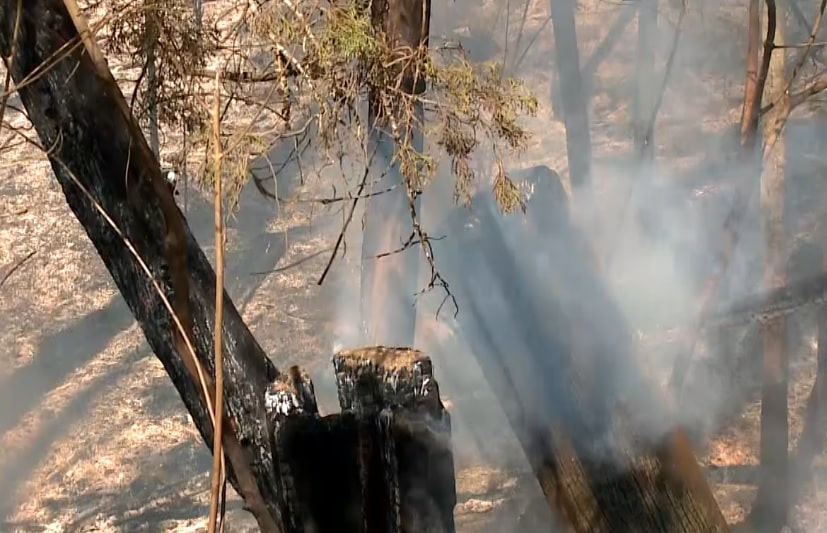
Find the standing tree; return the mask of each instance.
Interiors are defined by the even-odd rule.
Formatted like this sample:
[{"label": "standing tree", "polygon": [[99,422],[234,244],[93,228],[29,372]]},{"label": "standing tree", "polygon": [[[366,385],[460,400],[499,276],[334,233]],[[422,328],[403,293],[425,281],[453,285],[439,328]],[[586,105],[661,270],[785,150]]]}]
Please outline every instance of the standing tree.
[{"label": "standing tree", "polygon": [[[425,249],[430,245],[422,238],[419,220],[419,197],[424,183],[418,183],[421,170],[416,168],[423,163],[409,156],[422,153],[424,147],[422,106],[415,102],[412,110],[403,103],[381,102],[384,95],[381,88],[371,90],[369,106],[369,156],[372,160],[372,171],[368,177],[372,184],[367,191],[376,194],[367,200],[366,225],[363,234],[361,290],[361,315],[363,333],[368,343],[407,346],[414,345],[416,318],[414,298],[417,292],[420,254],[418,243]],[[401,78],[399,99],[421,94],[426,89],[424,73],[419,71],[417,57],[427,53],[430,21],[430,0],[376,0],[371,3],[372,22],[377,32],[386,36],[396,58],[393,75]],[[394,154],[396,144],[409,146],[411,151]]]},{"label": "standing tree", "polygon": [[[788,415],[788,387],[789,357],[787,348],[786,319],[782,315],[763,324],[763,384],[761,405],[760,454],[761,467],[758,491],[751,518],[755,531],[778,532],[787,524],[790,487],[788,461],[789,430]],[[775,116],[780,109],[776,109],[762,120],[764,146],[760,194],[765,244],[763,282],[767,291],[783,287],[785,283],[786,265],[784,212],[785,178],[784,174],[786,151],[782,133],[775,130]],[[765,93],[772,102],[786,91],[785,50],[781,48],[770,52],[769,66]],[[766,3],[767,40],[776,47],[784,46],[784,28],[787,11],[784,0],[778,0],[777,4],[771,1]]]},{"label": "standing tree", "polygon": [[581,74],[575,15],[576,0],[550,0],[552,25],[554,37],[557,66],[565,127],[570,179],[573,190],[590,187],[591,173],[591,140],[586,95],[583,89]]}]

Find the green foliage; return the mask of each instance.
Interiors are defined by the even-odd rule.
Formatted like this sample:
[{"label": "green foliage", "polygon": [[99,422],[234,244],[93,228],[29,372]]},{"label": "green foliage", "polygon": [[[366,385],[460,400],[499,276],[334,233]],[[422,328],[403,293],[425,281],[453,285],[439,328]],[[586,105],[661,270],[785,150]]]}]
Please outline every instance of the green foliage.
[{"label": "green foliage", "polygon": [[[314,121],[318,137],[304,142],[314,142],[316,152],[352,153],[354,147],[365,146],[367,126],[360,121],[366,94],[371,93],[378,115],[393,137],[397,162],[410,191],[421,191],[432,180],[440,161],[447,158],[455,181],[455,201],[468,200],[477,180],[471,165],[475,153],[493,154],[496,169],[492,185],[503,210],[513,210],[521,204],[520,191],[502,171],[501,154],[525,148],[530,135],[520,123],[523,116],[536,114],[537,101],[520,80],[504,77],[499,64],[472,64],[459,46],[430,49],[393,49],[374,27],[363,2],[318,3],[269,2],[252,11],[246,1],[236,6],[237,20],[207,18],[199,28],[193,17],[190,0],[147,0],[139,4],[122,0],[107,0],[107,12],[121,14],[108,21],[106,47],[110,52],[128,56],[134,64],[145,64],[148,43],[153,43],[158,70],[158,102],[160,122],[166,127],[185,127],[192,135],[194,147],[205,152],[209,137],[203,133],[210,103],[207,65],[222,57],[228,105],[257,106],[256,121],[272,126],[263,130],[252,125],[222,124],[222,129],[232,153],[225,154],[225,170],[233,173],[226,188],[236,194],[247,177],[246,160],[258,149],[264,150],[283,139],[308,130],[307,124]],[[424,93],[415,95],[404,92],[403,76],[407,73],[426,78],[428,87]],[[413,130],[422,128],[438,150],[434,153],[421,153],[412,146]],[[148,102],[145,78],[137,91],[138,115],[143,116]],[[273,59],[265,70],[251,69],[253,56],[265,52]],[[252,78],[268,80],[268,88]],[[254,76],[241,77],[241,71],[253,72]]]}]

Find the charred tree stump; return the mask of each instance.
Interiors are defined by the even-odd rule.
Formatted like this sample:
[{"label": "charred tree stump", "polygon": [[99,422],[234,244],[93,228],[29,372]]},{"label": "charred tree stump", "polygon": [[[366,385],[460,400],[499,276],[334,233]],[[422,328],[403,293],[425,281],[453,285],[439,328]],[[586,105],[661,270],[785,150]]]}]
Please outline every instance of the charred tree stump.
[{"label": "charred tree stump", "polygon": [[280,502],[286,533],[383,533],[454,532],[453,509],[456,502],[453,460],[450,437],[450,418],[441,403],[430,359],[414,349],[378,347],[342,351],[333,358],[343,413],[319,417],[310,377],[296,367],[279,377],[268,389],[266,399],[271,425],[274,429],[275,469],[282,490]]},{"label": "charred tree stump", "polygon": [[367,493],[373,495],[377,484],[385,484],[385,490],[394,493],[399,507],[391,512],[392,530],[412,533],[423,531],[453,532],[455,528],[453,514],[456,498],[450,418],[440,399],[438,385],[433,376],[431,360],[419,351],[405,348],[376,347],[341,351],[333,358],[340,404],[344,411],[355,413],[366,421],[361,427],[360,441],[366,458],[379,454],[385,479],[367,471]]}]

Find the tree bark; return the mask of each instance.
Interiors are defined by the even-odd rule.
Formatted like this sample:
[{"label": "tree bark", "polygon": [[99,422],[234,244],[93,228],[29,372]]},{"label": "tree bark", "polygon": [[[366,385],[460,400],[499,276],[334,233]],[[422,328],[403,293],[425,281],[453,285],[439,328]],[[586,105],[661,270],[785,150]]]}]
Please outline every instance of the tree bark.
[{"label": "tree bark", "polygon": [[[760,470],[758,491],[750,518],[755,531],[774,533],[779,531],[787,524],[789,509],[789,458],[788,384],[789,362],[787,349],[786,318],[782,316],[766,321],[763,326],[763,342],[764,346],[760,441]],[[786,266],[784,212],[785,180],[785,144],[780,133],[775,131],[773,115],[783,110],[779,107],[764,119],[764,142],[771,141],[766,148],[771,151],[763,156],[765,163],[761,178],[761,207],[765,245],[763,284],[766,289],[778,289],[786,284]],[[784,49],[772,52],[765,92],[771,101],[782,98],[787,80]],[[774,24],[777,20],[774,43],[783,45],[785,13],[783,2],[778,2],[778,12],[772,2],[767,2],[767,24]]]},{"label": "tree bark", "polygon": [[582,83],[575,17],[576,2],[572,0],[550,0],[551,14],[558,74],[565,127],[570,180],[573,190],[589,186],[591,179],[591,143],[587,102]]},{"label": "tree bark", "polygon": [[[28,0],[23,3],[17,45],[7,63],[22,100],[73,213],[78,218],[143,331],[150,346],[164,366],[208,446],[213,442],[211,422],[193,362],[154,286],[122,238],[128,239],[172,303],[193,345],[198,364],[206,370],[207,394],[212,394],[215,273],[188,228],[136,123],[129,116],[123,96],[97,53],[85,49],[67,7],[59,0]],[[230,299],[225,294],[225,403],[226,423],[224,445],[227,456],[229,479],[255,515],[263,532],[280,532],[279,486],[273,468],[274,460],[270,429],[265,410],[265,388],[280,374],[250,333]],[[5,58],[11,53],[17,1],[0,2],[0,47]],[[95,204],[108,214],[122,235],[108,224]]]},{"label": "tree bark", "polygon": [[654,107],[656,96],[656,82],[654,74],[654,65],[657,36],[657,25],[658,7],[657,0],[641,0],[638,12],[638,47],[636,61],[636,88],[634,100],[634,136],[635,152],[642,164],[647,165],[654,159],[654,127],[650,132],[649,123],[654,112]]},{"label": "tree bark", "polygon": [[[580,237],[567,220],[567,206],[544,195],[536,200],[544,211],[527,210],[544,218],[533,223],[541,228],[554,259],[544,273],[544,282],[527,272],[502,232],[492,199],[476,196],[470,221],[462,210],[443,232],[460,241],[445,245],[462,251],[462,270],[450,273],[451,284],[459,301],[459,324],[526,454],[550,507],[572,532],[698,532],[729,531],[683,432],[668,430],[668,412],[660,407],[664,402],[645,382],[632,355],[628,330],[592,264]],[[541,287],[551,285],[554,294],[544,299]],[[439,251],[443,258],[451,252],[446,248]],[[521,240],[509,233],[512,242]],[[549,183],[555,174],[547,172]]]},{"label": "tree bark", "polygon": [[[414,345],[416,318],[414,302],[419,280],[420,251],[417,245],[404,246],[412,233],[412,216],[419,216],[418,184],[407,183],[397,163],[393,162],[395,143],[390,122],[395,120],[400,128],[411,129],[412,149],[421,152],[424,147],[424,140],[420,126],[404,119],[402,114],[390,117],[381,115],[381,106],[377,100],[382,89],[376,89],[371,92],[369,108],[369,140],[368,153],[371,158],[369,180],[374,181],[373,191],[389,191],[371,197],[367,202],[363,235],[361,282],[361,318],[365,344]],[[371,3],[373,25],[385,35],[390,45],[402,54],[428,46],[430,14],[430,0],[378,0]],[[408,94],[419,94],[425,90],[425,80],[409,69],[403,69],[398,74],[401,78],[401,89]],[[421,109],[416,109],[417,120],[421,123],[423,115]],[[400,251],[380,258],[375,256],[395,251]]]}]

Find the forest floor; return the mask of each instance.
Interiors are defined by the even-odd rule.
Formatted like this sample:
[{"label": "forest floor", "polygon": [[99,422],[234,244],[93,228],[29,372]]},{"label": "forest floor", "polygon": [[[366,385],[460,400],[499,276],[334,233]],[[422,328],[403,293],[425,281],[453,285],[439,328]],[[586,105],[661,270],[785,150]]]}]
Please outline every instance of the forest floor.
[{"label": "forest floor", "polygon": [[[207,513],[210,456],[158,360],[150,352],[139,329],[79,223],[73,217],[42,153],[21,142],[2,155],[0,170],[0,278],[26,257],[0,290],[0,368],[0,532],[125,531],[202,531]],[[316,381],[322,410],[336,410],[331,359],[336,294],[345,278],[317,286],[336,235],[335,214],[321,212],[310,202],[269,203],[246,190],[228,247],[228,289],[248,325],[278,367],[301,363]],[[659,164],[672,176],[710,157],[739,116],[743,56],[738,39],[727,38],[745,17],[734,7],[714,23],[701,25],[702,13],[690,16],[673,80],[666,93],[656,139]],[[457,405],[457,518],[460,531],[512,531],[518,515],[541,497],[512,436],[498,435],[494,443],[508,460],[482,461],[472,449],[469,425],[463,423],[460,405],[471,392],[452,390],[444,381],[441,389],[450,406]],[[612,180],[624,174],[630,150],[630,122],[635,22],[593,77],[592,123],[596,185],[605,197],[615,191]],[[537,1],[527,12],[526,30],[541,32],[519,68],[540,99],[541,112],[527,124],[538,134],[527,151],[511,163],[518,168],[543,163],[566,174],[564,130],[550,103],[553,40],[547,23],[548,3]],[[757,465],[760,405],[754,398],[698,453],[705,466]],[[595,1],[577,11],[584,66],[606,32],[606,21],[627,7]],[[806,343],[790,375],[791,441],[799,434],[804,403],[814,378],[814,348]],[[793,512],[799,530],[813,532],[827,530],[827,491],[819,490],[827,475],[820,475]],[[715,494],[729,521],[736,522],[748,512],[755,492],[754,484],[714,483]],[[192,194],[190,224],[209,257],[213,254],[209,205]],[[250,531],[253,523],[234,496],[229,505],[228,531]],[[278,185],[304,198],[325,193],[317,181],[293,182]],[[434,21],[462,21],[467,14],[459,0]],[[508,49],[494,42],[472,51],[496,60]],[[180,150],[180,136],[171,132],[163,139],[162,157]],[[662,40],[667,50],[675,16],[664,8]],[[506,19],[493,23],[495,10],[490,2],[475,16],[488,17],[489,27],[502,28]],[[434,32],[474,37],[459,22],[450,28],[433,27]],[[24,128],[26,119],[11,111],[11,123]],[[819,457],[815,470],[827,474],[827,459]],[[513,33],[520,23],[518,9],[508,23]],[[732,49],[718,45],[710,55],[710,43],[729,42]],[[437,377],[449,363],[437,360]],[[426,319],[422,337],[433,335]]]}]

